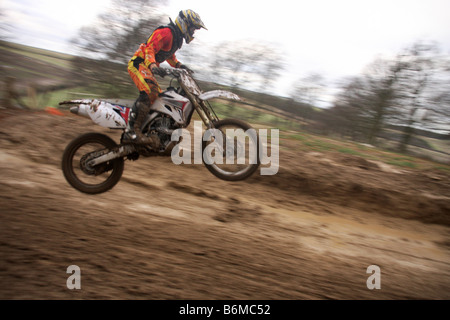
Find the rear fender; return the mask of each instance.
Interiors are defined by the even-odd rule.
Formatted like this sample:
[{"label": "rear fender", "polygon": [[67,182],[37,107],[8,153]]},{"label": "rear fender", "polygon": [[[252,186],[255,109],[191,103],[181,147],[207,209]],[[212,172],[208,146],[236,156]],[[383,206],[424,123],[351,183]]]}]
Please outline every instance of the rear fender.
[{"label": "rear fender", "polygon": [[75,114],[91,118],[93,122],[103,127],[110,128],[119,128],[123,129],[127,127],[125,120],[115,111],[115,106],[109,103],[110,102],[95,100],[73,100],[59,104],[78,104],[78,106],[71,107],[70,111]]}]

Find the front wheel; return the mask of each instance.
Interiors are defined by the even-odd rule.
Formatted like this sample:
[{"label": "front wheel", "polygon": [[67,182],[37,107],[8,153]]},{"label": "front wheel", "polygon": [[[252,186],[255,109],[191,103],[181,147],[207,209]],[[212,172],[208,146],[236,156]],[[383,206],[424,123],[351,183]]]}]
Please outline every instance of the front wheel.
[{"label": "front wheel", "polygon": [[245,122],[237,119],[226,119],[214,122],[214,129],[209,129],[204,133],[202,145],[203,161],[207,169],[218,178],[229,181],[236,181],[243,180],[249,177],[256,171],[260,164],[258,150],[258,137],[255,129]]},{"label": "front wheel", "polygon": [[66,179],[71,186],[84,193],[95,194],[106,192],[117,184],[122,175],[124,167],[124,162],[123,158],[119,158],[94,166],[90,166],[89,162],[93,159],[107,153],[117,145],[113,140],[104,134],[96,133],[87,133],[73,140],[66,148],[63,154],[62,163],[62,170]]}]

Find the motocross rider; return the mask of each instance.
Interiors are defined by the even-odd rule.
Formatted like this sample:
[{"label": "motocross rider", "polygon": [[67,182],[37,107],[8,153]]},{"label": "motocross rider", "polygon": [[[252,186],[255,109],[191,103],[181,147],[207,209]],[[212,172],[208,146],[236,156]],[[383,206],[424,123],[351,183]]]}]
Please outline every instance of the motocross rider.
[{"label": "motocross rider", "polygon": [[202,28],[207,29],[197,13],[191,10],[181,10],[174,23],[169,17],[170,22],[168,25],[159,27],[153,31],[146,43],[141,44],[139,48],[130,60],[128,64],[128,71],[133,81],[139,90],[140,94],[133,108],[134,117],[132,117],[130,125],[131,130],[125,137],[126,140],[130,140],[134,143],[148,145],[156,151],[159,147],[159,139],[157,135],[146,136],[142,133],[141,128],[151,106],[162,91],[155,78],[155,74],[163,77],[167,74],[164,69],[159,67],[160,63],[167,61],[171,67],[185,69],[191,72],[193,71],[176,59],[175,52],[182,47],[183,38],[188,45],[194,39],[193,35],[196,30]]}]

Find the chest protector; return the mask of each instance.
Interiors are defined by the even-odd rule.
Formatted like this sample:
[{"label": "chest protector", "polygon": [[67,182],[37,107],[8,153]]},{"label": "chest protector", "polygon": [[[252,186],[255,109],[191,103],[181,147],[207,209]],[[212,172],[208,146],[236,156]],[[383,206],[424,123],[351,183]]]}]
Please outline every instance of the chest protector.
[{"label": "chest protector", "polygon": [[[173,36],[173,40],[172,47],[169,51],[165,51],[161,50],[155,55],[155,59],[157,63],[161,63],[165,61],[171,57],[176,51],[182,47],[183,42],[183,38],[180,31],[179,30],[174,24],[171,20],[168,25],[158,27],[155,31],[159,29],[168,28],[171,30]],[[148,41],[151,37],[151,35],[147,41],[148,44]]]}]

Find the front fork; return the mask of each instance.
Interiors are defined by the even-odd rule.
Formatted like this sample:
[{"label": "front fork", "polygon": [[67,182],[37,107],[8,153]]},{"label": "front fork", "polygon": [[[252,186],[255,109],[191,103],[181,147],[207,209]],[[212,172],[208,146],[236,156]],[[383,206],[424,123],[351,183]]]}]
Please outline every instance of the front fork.
[{"label": "front fork", "polygon": [[189,91],[189,89],[182,83],[181,82],[181,86],[188,98],[190,100],[194,107],[207,129],[211,129],[214,128],[214,123],[220,120],[216,117],[218,116],[213,115],[209,109],[206,105],[205,101],[199,101],[199,99]]}]

